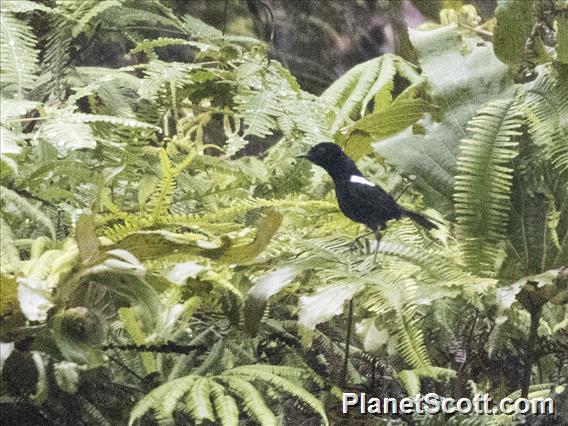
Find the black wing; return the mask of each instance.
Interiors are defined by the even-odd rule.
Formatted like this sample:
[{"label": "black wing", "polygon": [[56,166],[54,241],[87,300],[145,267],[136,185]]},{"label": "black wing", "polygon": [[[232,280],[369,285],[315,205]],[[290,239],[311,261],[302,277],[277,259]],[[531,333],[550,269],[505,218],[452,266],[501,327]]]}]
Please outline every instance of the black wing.
[{"label": "black wing", "polygon": [[340,209],[346,216],[355,221],[366,225],[372,229],[379,227],[383,227],[386,221],[400,218],[402,214],[402,209],[390,195],[379,186],[371,186],[368,184],[352,182],[349,181],[336,186],[336,193]]}]

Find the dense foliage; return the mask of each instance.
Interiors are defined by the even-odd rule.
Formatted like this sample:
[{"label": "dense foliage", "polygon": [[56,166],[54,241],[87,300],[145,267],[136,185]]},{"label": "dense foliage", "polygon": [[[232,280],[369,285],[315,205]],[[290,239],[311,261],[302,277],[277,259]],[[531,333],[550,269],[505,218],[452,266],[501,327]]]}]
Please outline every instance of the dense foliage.
[{"label": "dense foliage", "polygon": [[[229,35],[189,15],[178,16],[161,1],[3,1],[1,2],[1,317],[2,417],[44,424],[138,424],[171,423],[324,424],[340,422],[340,392],[350,389],[393,398],[430,392],[456,397],[488,392],[495,400],[510,395],[555,397],[557,422],[568,421],[568,8],[565,2],[500,0],[494,19],[482,23],[474,7],[455,1],[444,2],[439,21],[407,31],[416,64],[389,53],[354,66],[318,96],[305,92],[282,63],[270,58],[268,45],[252,37]],[[368,176],[399,198],[399,202],[436,220],[438,229],[427,232],[407,220],[389,223],[374,263],[372,241],[355,248],[350,242],[363,230],[339,213],[329,178],[306,161],[294,159],[318,142],[331,140],[341,145]],[[129,47],[131,64],[116,68],[76,65],[88,45],[105,41]],[[520,421],[514,416],[432,416],[419,414],[392,420],[417,424],[502,424]]]}]

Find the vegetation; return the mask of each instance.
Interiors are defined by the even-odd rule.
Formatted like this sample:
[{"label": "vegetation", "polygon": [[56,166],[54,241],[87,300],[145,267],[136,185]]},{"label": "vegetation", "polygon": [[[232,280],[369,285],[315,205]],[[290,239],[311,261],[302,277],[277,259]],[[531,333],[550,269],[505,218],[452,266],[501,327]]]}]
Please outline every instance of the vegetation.
[{"label": "vegetation", "polygon": [[[1,321],[2,417],[9,422],[37,424],[333,424],[351,421],[340,413],[341,392],[355,390],[384,398],[432,392],[457,398],[487,392],[495,401],[509,395],[555,398],[557,413],[544,421],[568,422],[568,7],[564,1],[499,1],[495,19],[482,22],[474,6],[443,0],[438,20],[407,31],[409,54],[385,54],[356,65],[318,95],[304,91],[286,67],[270,57],[270,45],[251,36],[229,34],[190,15],[175,14],[168,1],[17,1],[1,2]],[[316,143],[332,140],[341,145],[361,168],[408,207],[425,213],[439,225],[428,233],[407,220],[390,223],[373,263],[371,240],[355,249],[350,242],[363,230],[339,213],[330,180],[306,161],[294,159]],[[515,424],[522,416],[416,415],[368,419],[377,423],[442,424]],[[117,67],[89,66],[81,59],[92,46],[118,45],[128,49],[128,62]],[[524,421],[537,425],[544,417],[525,416]]]}]

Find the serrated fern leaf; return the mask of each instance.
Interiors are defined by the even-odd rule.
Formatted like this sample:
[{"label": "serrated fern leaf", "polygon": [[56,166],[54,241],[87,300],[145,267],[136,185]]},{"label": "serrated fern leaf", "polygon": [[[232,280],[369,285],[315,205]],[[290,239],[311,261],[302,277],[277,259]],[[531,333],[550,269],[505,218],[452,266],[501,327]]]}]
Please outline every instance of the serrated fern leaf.
[{"label": "serrated fern leaf", "polygon": [[38,52],[36,48],[37,40],[30,26],[18,19],[10,13],[2,13],[0,16],[0,54],[1,82],[0,87],[3,94],[6,95],[10,94],[15,97],[22,98],[26,92],[33,88],[36,79],[36,75],[38,58]]},{"label": "serrated fern leaf", "polygon": [[559,78],[544,72],[528,87],[526,99],[522,107],[529,125],[529,131],[535,143],[544,149],[544,154],[558,172],[568,188],[568,118],[568,83],[566,79]]},{"label": "serrated fern leaf", "polygon": [[517,103],[513,100],[498,100],[488,104],[469,122],[470,137],[461,142],[454,196],[455,201],[459,233],[466,263],[470,270],[491,275],[498,252],[498,243],[505,232],[510,206],[510,195],[513,173],[509,163],[518,153],[515,138],[519,133],[522,122]]},{"label": "serrated fern leaf", "polygon": [[55,118],[45,122],[40,128],[40,134],[48,143],[57,149],[60,153],[65,154],[73,150],[86,149],[92,149],[96,147],[96,141],[89,124],[77,122],[70,122],[59,118]]},{"label": "serrated fern leaf", "polygon": [[10,227],[3,217],[0,217],[0,232],[2,236],[0,239],[0,273],[5,274],[16,272],[18,269],[20,261],[19,251],[14,243],[14,237]]},{"label": "serrated fern leaf", "polygon": [[274,94],[267,90],[259,91],[255,91],[248,89],[243,89],[240,94],[235,97],[236,107],[237,111],[243,116],[246,127],[245,134],[255,135],[260,137],[264,137],[272,134],[273,130],[276,126],[276,117],[282,114]]},{"label": "serrated fern leaf", "polygon": [[398,351],[406,362],[414,368],[428,367],[432,365],[427,352],[421,328],[416,315],[416,282],[411,278],[404,278],[400,275],[384,271],[376,280],[382,284],[370,288],[366,293],[367,297],[364,303],[365,308],[374,313],[388,317],[394,314],[395,320],[389,322],[389,326],[395,333],[398,338]]},{"label": "serrated fern leaf", "polygon": [[158,187],[147,204],[146,211],[150,212],[151,216],[151,221],[154,223],[162,217],[166,216],[168,209],[171,204],[176,184],[173,168],[165,150],[160,150],[159,154],[160,158],[160,168],[162,175],[162,177]]},{"label": "serrated fern leaf", "polygon": [[144,397],[135,405],[130,414],[129,425],[135,424],[133,423],[142,417],[150,410],[155,410],[157,416],[162,419],[171,419],[173,422],[173,413],[182,398],[194,385],[198,377],[194,376],[186,376],[181,378],[167,382],[153,390]]},{"label": "serrated fern leaf", "polygon": [[18,213],[27,216],[45,227],[49,232],[51,238],[55,240],[55,228],[50,218],[38,208],[26,199],[10,189],[0,185],[0,198],[6,203],[11,203],[18,209]]},{"label": "serrated fern leaf", "polygon": [[227,375],[227,376],[218,377],[221,382],[226,384],[231,391],[239,396],[243,403],[244,409],[254,420],[263,425],[277,426],[278,422],[274,414],[266,404],[265,404],[263,395],[247,380],[237,377]]},{"label": "serrated fern leaf", "polygon": [[282,392],[289,394],[293,396],[310,407],[313,410],[318,413],[322,420],[324,425],[328,425],[327,417],[323,406],[320,401],[302,387],[286,379],[279,375],[263,369],[262,366],[254,366],[256,367],[242,368],[238,368],[231,370],[231,375],[241,375],[251,381],[260,381],[265,382]]},{"label": "serrated fern leaf", "polygon": [[237,426],[239,422],[239,409],[235,400],[233,397],[225,393],[225,388],[212,380],[210,384],[213,403],[218,418],[222,426]]},{"label": "serrated fern leaf", "polygon": [[339,129],[351,121],[360,118],[365,112],[370,101],[377,94],[381,104],[390,97],[390,92],[393,86],[393,79],[396,73],[395,62],[395,57],[391,55],[384,55],[355,66],[330,86],[320,97],[320,101],[329,107],[335,107],[338,111],[332,114],[331,127],[331,133],[335,133]]},{"label": "serrated fern leaf", "polygon": [[194,386],[190,390],[186,396],[186,404],[191,416],[198,424],[206,420],[213,422],[215,420],[215,416],[210,398],[211,389],[210,384],[210,379],[202,378],[197,380]]}]

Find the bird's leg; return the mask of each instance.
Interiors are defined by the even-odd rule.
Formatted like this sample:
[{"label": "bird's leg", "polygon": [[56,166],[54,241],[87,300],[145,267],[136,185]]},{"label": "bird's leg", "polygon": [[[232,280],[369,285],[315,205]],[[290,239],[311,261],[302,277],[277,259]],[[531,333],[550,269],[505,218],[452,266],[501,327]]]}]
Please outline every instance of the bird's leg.
[{"label": "bird's leg", "polygon": [[374,263],[376,263],[378,251],[379,249],[381,237],[381,227],[377,227],[373,232],[374,236],[375,234],[376,241],[376,245],[374,253],[373,262]]},{"label": "bird's leg", "polygon": [[358,236],[351,242],[349,247],[351,251],[355,250],[356,247],[360,244],[360,240],[374,233],[372,230],[370,231]]}]

